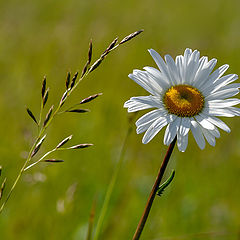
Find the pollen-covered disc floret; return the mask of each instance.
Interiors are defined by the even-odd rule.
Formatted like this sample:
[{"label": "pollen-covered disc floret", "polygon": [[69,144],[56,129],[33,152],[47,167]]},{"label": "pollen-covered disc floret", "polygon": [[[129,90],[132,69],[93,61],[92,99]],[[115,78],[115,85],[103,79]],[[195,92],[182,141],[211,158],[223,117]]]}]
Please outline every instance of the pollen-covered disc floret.
[{"label": "pollen-covered disc floret", "polygon": [[165,55],[165,62],[157,52],[152,49],[148,50],[159,68],[145,67],[143,71],[139,70],[135,70],[128,76],[150,93],[150,96],[145,96],[133,97],[129,100],[125,102],[124,107],[128,108],[128,112],[134,112],[145,109],[154,108],[153,110],[147,113],[138,119],[136,123],[138,134],[145,132],[142,141],[145,144],[152,140],[155,135],[164,127],[166,126],[164,137],[164,144],[169,145],[177,135],[177,144],[180,151],[185,151],[188,144],[188,134],[190,129],[198,145],[202,150],[205,146],[205,139],[210,145],[214,146],[216,141],[215,138],[221,137],[218,128],[230,133],[230,128],[222,121],[218,117],[227,117],[240,116],[240,109],[234,106],[239,104],[240,100],[232,97],[239,93],[240,83],[232,83],[238,79],[237,74],[230,74],[223,76],[229,66],[226,64],[213,71],[217,61],[215,58],[208,61],[208,57],[204,56],[200,58],[200,53],[196,50],[193,51],[187,48],[183,55],[176,56],[175,61],[170,55]]},{"label": "pollen-covered disc floret", "polygon": [[204,98],[202,94],[195,88],[191,86],[185,85],[176,85],[178,86],[173,86],[167,90],[163,98],[163,102],[164,102],[166,108],[170,114],[174,114],[180,117],[192,117],[200,113],[203,108],[204,104]]}]

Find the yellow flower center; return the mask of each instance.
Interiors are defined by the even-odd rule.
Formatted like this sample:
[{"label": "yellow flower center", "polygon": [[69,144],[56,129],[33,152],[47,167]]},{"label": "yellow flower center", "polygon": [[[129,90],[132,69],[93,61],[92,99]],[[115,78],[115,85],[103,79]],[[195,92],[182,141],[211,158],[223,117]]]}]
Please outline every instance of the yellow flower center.
[{"label": "yellow flower center", "polygon": [[167,90],[163,99],[165,106],[167,109],[169,113],[174,114],[180,117],[191,117],[198,114],[203,109],[204,103],[204,98],[200,91],[197,89],[191,86],[187,85],[176,85],[178,86],[173,86]]}]

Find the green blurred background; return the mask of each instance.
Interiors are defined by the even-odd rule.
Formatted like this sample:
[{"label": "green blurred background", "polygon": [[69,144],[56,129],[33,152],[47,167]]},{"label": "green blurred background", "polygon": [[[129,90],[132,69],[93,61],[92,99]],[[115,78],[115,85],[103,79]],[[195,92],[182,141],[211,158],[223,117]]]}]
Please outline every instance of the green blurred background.
[{"label": "green blurred background", "polygon": [[[98,217],[105,193],[122,146],[128,127],[128,115],[122,104],[132,96],[148,94],[126,76],[135,68],[140,69],[146,65],[156,66],[146,49],[153,48],[163,55],[169,53],[174,56],[182,53],[186,47],[200,50],[201,54],[218,58],[218,66],[227,63],[231,66],[227,73],[239,73],[240,57],[240,4],[239,0],[168,1],[154,0],[143,1],[89,0],[37,0],[9,0],[0,2],[0,157],[0,164],[4,167],[3,175],[7,177],[7,191],[23,163],[27,151],[37,130],[24,109],[27,105],[36,115],[39,111],[40,93],[42,78],[46,74],[50,91],[49,105],[56,104],[64,89],[66,72],[80,70],[86,62],[89,39],[93,39],[93,58],[97,59],[101,53],[116,36],[122,37],[139,29],[145,29],[143,33],[109,55],[102,65],[79,85],[68,104],[74,103],[85,97],[100,92],[104,94],[88,105],[91,110],[88,114],[68,114],[59,116],[48,131],[48,138],[41,152],[49,150],[65,137],[73,133],[72,143],[93,142],[95,147],[79,151],[61,152],[52,157],[65,159],[65,163],[53,165],[41,164],[30,170],[23,176],[0,218],[0,239],[58,239],[85,239],[92,201],[96,198],[96,218]],[[221,131],[221,137],[214,148],[208,145],[201,152],[191,135],[186,153],[181,153],[176,149],[172,157],[167,175],[173,167],[177,171],[174,181],[162,197],[156,199],[144,232],[141,238],[146,240],[195,239],[218,239],[231,240],[240,239],[240,141],[239,118],[223,119],[233,129],[230,134]],[[128,140],[128,147],[107,215],[101,238],[105,240],[131,239],[145,204],[166,149],[163,145],[163,132],[159,134],[147,146],[141,143],[142,135],[136,135],[135,128]]]}]

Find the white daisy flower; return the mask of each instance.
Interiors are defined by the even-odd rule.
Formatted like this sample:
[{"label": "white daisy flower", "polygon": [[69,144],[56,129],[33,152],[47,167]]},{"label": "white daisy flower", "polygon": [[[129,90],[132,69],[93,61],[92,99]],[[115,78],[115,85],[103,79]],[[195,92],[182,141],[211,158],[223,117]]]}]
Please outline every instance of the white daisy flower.
[{"label": "white daisy flower", "polygon": [[142,141],[145,144],[152,140],[155,135],[164,127],[166,126],[164,138],[164,144],[169,145],[177,135],[177,144],[180,151],[185,152],[188,142],[188,134],[190,129],[200,149],[204,149],[205,145],[205,138],[210,145],[215,146],[215,138],[221,137],[218,128],[230,133],[230,128],[222,121],[218,117],[227,117],[240,116],[240,109],[232,106],[240,104],[240,99],[236,98],[231,98],[239,93],[240,83],[233,83],[239,77],[235,74],[223,75],[229,66],[226,64],[212,72],[217,62],[216,58],[208,61],[208,57],[204,56],[200,58],[200,52],[196,50],[193,51],[187,47],[183,55],[176,56],[175,62],[170,55],[165,55],[165,62],[162,58],[155,50],[151,49],[149,51],[159,69],[151,67],[144,67],[145,71],[135,70],[128,76],[152,95],[146,96],[133,97],[129,100],[125,102],[124,107],[128,109],[128,113],[151,108],[156,108],[138,119],[136,123],[138,134],[145,132]]}]

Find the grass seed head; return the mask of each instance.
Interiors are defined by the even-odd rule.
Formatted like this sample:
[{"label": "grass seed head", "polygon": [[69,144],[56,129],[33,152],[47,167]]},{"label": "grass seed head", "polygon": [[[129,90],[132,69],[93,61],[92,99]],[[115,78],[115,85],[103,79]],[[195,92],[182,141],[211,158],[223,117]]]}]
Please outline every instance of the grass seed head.
[{"label": "grass seed head", "polygon": [[86,148],[94,145],[92,144],[87,143],[83,144],[79,144],[68,148],[71,149],[79,149]]},{"label": "grass seed head", "polygon": [[71,135],[69,136],[63,140],[57,145],[56,149],[60,148],[61,147],[66,144],[69,140],[71,140],[73,135]]},{"label": "grass seed head", "polygon": [[115,38],[104,52],[103,51],[102,57],[105,57],[112,49],[116,44],[118,42],[118,38]]},{"label": "grass seed head", "polygon": [[70,88],[71,90],[74,86],[78,75],[78,72],[76,72],[73,77],[72,80]]},{"label": "grass seed head", "polygon": [[79,104],[84,104],[89,102],[93,100],[99,96],[103,94],[101,93],[97,93],[99,94],[95,94],[88,97],[82,100]]},{"label": "grass seed head", "polygon": [[66,110],[66,112],[80,113],[84,113],[89,112],[91,111],[88,109],[73,109],[69,110]]},{"label": "grass seed head", "polygon": [[39,141],[36,145],[36,146],[31,155],[31,157],[35,156],[37,152],[38,152],[42,145],[46,137],[46,135],[44,135]]},{"label": "grass seed head", "polygon": [[46,125],[48,122],[52,114],[53,108],[55,106],[52,105],[49,110],[44,121],[43,126],[47,126]]},{"label": "grass seed head", "polygon": [[38,125],[38,123],[34,115],[30,109],[28,108],[26,109],[28,114],[37,125]]},{"label": "grass seed head", "polygon": [[130,40],[138,35],[143,32],[143,29],[140,30],[135,32],[130,34],[130,35],[127,36],[123,39],[121,41],[119,44],[119,45],[124,43]]},{"label": "grass seed head", "polygon": [[41,92],[42,98],[44,97],[46,90],[46,76],[44,76],[42,84],[42,88]]},{"label": "grass seed head", "polygon": [[43,99],[43,109],[46,104],[48,99],[49,93],[49,87],[45,92]]},{"label": "grass seed head", "polygon": [[88,64],[92,63],[91,62],[92,56],[92,41],[91,39],[89,45],[88,58]]},{"label": "grass seed head", "polygon": [[1,199],[2,198],[5,187],[6,183],[6,178],[5,178],[1,186],[0,193],[0,201]]},{"label": "grass seed head", "polygon": [[64,162],[64,160],[54,159],[48,159],[44,160],[44,162],[53,163],[57,163]]},{"label": "grass seed head", "polygon": [[70,79],[71,75],[69,71],[67,74],[66,81],[66,89],[68,89],[70,84]]}]

